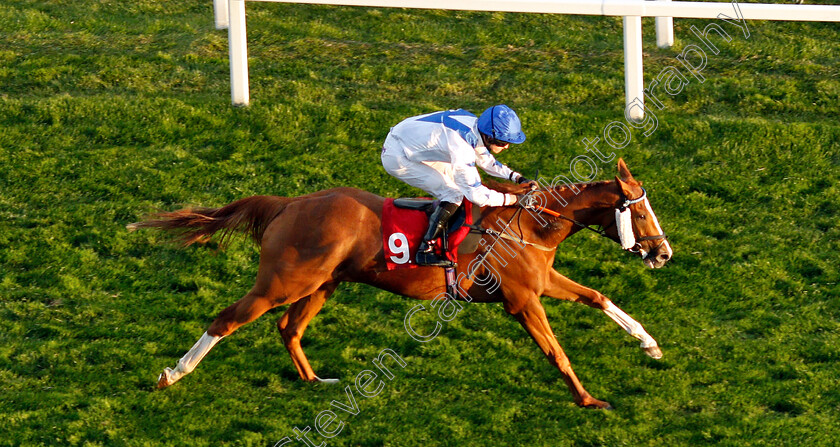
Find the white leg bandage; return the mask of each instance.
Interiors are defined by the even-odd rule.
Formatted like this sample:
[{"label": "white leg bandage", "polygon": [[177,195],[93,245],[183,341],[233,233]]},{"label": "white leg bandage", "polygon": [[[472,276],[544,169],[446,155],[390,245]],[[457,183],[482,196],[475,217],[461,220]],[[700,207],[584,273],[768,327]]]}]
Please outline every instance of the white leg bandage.
[{"label": "white leg bandage", "polygon": [[642,325],[628,315],[610,301],[606,305],[604,312],[630,335],[638,339],[642,342],[640,346],[642,348],[649,348],[656,347],[657,343],[644,329]]},{"label": "white leg bandage", "polygon": [[175,369],[169,372],[169,378],[173,383],[185,375],[193,371],[198,364],[213,347],[219,341],[224,337],[217,336],[211,336],[205,332],[192,348],[180,359]]}]

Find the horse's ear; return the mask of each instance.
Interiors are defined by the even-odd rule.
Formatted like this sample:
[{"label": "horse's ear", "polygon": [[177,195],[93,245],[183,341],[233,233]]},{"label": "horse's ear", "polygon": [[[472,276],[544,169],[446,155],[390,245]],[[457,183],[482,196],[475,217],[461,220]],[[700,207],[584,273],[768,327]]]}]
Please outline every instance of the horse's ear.
[{"label": "horse's ear", "polygon": [[637,195],[634,191],[634,187],[627,182],[616,176],[615,179],[617,183],[625,198],[635,197]]},{"label": "horse's ear", "polygon": [[619,158],[617,167],[618,167],[619,176],[622,180],[626,182],[630,182],[635,180],[632,175],[624,161],[623,158]]},{"label": "horse's ear", "polygon": [[618,168],[619,176],[614,177],[625,197],[634,197],[638,195],[634,190],[637,185],[640,185],[633,177],[622,158],[619,158],[618,163]]}]

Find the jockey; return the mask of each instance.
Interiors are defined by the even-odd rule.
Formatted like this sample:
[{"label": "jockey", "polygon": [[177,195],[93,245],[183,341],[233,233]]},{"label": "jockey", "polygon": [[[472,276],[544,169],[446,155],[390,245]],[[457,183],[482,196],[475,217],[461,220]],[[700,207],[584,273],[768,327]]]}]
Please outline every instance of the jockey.
[{"label": "jockey", "polygon": [[384,143],[381,158],[385,170],[391,175],[430,194],[441,201],[430,217],[428,227],[416,256],[417,265],[450,266],[449,261],[436,255],[434,249],[434,240],[444,232],[448,221],[465,198],[479,206],[508,206],[517,204],[518,196],[492,190],[483,185],[476,166],[493,176],[536,187],[536,182],[529,180],[496,160],[492,154],[499,154],[513,144],[523,143],[526,137],[521,129],[521,123],[515,112],[506,105],[497,105],[487,109],[478,117],[462,109],[443,111],[407,118],[391,129]]}]

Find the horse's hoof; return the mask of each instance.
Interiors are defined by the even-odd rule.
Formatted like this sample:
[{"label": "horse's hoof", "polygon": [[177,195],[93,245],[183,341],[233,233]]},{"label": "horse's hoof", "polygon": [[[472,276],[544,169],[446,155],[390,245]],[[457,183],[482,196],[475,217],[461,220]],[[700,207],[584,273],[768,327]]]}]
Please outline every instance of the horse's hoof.
[{"label": "horse's hoof", "polygon": [[662,352],[658,346],[655,346],[651,347],[643,348],[646,354],[652,358],[658,360],[662,358],[663,357],[663,353]]},{"label": "horse's hoof", "polygon": [[322,379],[317,376],[315,376],[316,381],[327,384],[335,384],[339,383],[339,379]]},{"label": "horse's hoof", "polygon": [[157,389],[163,389],[171,385],[173,382],[170,377],[170,373],[172,372],[171,368],[166,367],[163,372],[159,376],[157,385]]},{"label": "horse's hoof", "polygon": [[610,411],[615,410],[608,402],[598,400],[593,398],[589,401],[582,404],[583,407],[591,409],[600,409]]},{"label": "horse's hoof", "polygon": [[614,407],[608,403],[606,402],[601,402],[598,404],[593,404],[585,405],[585,408],[591,409],[595,409],[609,411],[613,411]]}]

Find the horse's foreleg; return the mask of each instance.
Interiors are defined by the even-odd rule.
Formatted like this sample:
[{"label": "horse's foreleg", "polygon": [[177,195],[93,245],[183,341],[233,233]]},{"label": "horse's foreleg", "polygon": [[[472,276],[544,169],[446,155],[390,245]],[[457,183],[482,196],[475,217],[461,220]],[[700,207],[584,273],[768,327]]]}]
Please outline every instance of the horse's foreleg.
[{"label": "horse's foreleg", "polygon": [[581,285],[551,269],[543,295],[555,298],[580,302],[594,308],[601,310],[633,337],[641,341],[640,347],[651,357],[659,360],[663,355],[657,343],[645,330],[642,325],[624,312],[610,300],[598,291]]},{"label": "horse's foreleg", "polygon": [[336,383],[338,379],[321,379],[313,371],[301,347],[300,341],[309,322],[321,309],[336,287],[336,283],[328,283],[314,293],[292,304],[285,313],[276,323],[284,343],[301,378],[306,381],[318,381],[328,383]]},{"label": "horse's foreleg", "polygon": [[551,329],[542,305],[537,297],[532,297],[520,311],[513,315],[527,331],[546,355],[550,363],[559,369],[577,405],[584,407],[611,409],[609,403],[593,398],[583,387],[573,370],[569,361]]}]

